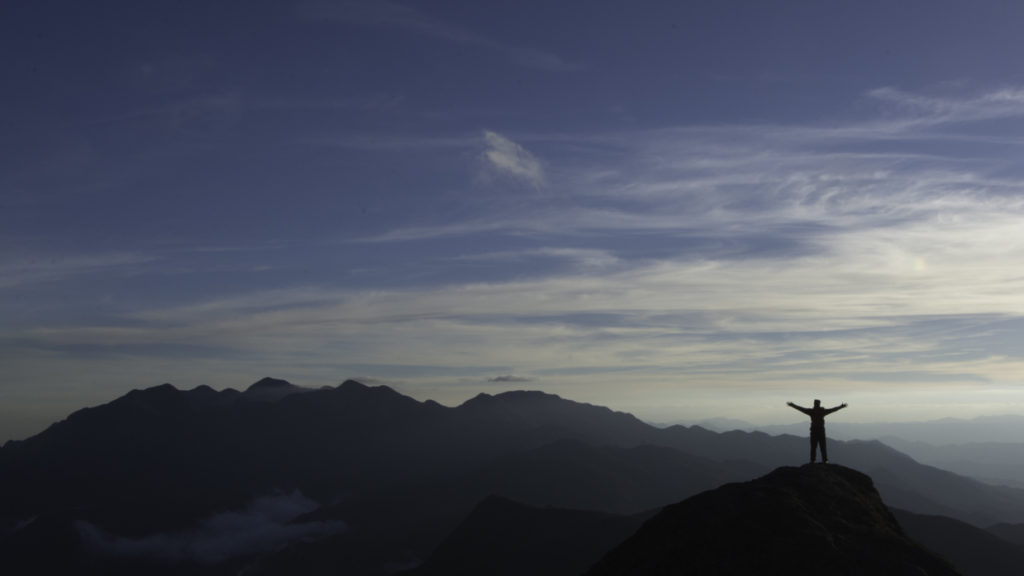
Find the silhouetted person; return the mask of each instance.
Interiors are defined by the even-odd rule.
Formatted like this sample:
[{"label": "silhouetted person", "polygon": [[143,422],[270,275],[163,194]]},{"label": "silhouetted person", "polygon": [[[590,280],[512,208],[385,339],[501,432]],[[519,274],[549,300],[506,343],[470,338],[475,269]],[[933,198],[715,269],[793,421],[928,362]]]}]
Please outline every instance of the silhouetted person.
[{"label": "silhouetted person", "polygon": [[787,402],[787,405],[806,414],[811,418],[810,435],[810,460],[813,464],[816,459],[816,447],[820,445],[821,454],[823,463],[828,463],[827,449],[825,431],[825,416],[848,406],[846,403],[840,405],[832,408],[825,408],[821,407],[820,400],[814,399],[814,408],[808,408],[802,407],[791,402]]}]

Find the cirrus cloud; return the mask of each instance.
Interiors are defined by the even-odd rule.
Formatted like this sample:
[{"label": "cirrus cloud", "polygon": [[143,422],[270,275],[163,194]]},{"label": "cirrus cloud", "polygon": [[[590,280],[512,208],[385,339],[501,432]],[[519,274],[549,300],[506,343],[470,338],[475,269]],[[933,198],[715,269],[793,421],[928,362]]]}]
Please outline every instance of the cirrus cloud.
[{"label": "cirrus cloud", "polygon": [[545,182],[544,170],[536,157],[519,144],[493,131],[484,131],[483,135],[486,148],[483,154],[486,165],[491,171],[517,179],[527,183],[536,188],[543,186]]}]

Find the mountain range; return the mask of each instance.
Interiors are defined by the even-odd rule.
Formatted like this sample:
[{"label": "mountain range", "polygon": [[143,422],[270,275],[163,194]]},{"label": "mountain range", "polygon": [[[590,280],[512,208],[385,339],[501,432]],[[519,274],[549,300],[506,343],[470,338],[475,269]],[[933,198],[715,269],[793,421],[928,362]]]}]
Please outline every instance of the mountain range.
[{"label": "mountain range", "polygon": [[[535,391],[482,394],[454,408],[415,400],[384,386],[372,387],[350,380],[334,388],[306,389],[281,380],[263,379],[243,391],[202,388],[181,391],[168,384],[131,392],[107,404],[78,411],[38,435],[0,447],[0,563],[32,572],[43,566],[83,573],[253,574],[304,573],[388,574],[411,569],[436,570],[457,555],[457,533],[484,534],[487,524],[522,509],[563,510],[560,522],[594,525],[595,531],[558,545],[563,550],[588,550],[590,555],[565,554],[557,565],[574,572],[597,560],[596,551],[663,507],[728,484],[742,483],[807,460],[807,438],[740,431],[718,433],[696,426],[653,427],[628,414]],[[869,475],[886,505],[917,517],[954,520],[958,529],[1008,544],[1006,555],[1020,547],[1005,538],[1024,522],[1024,490],[991,485],[920,463],[878,441],[830,442],[832,460]],[[1001,533],[984,531],[995,523],[1004,526]],[[523,552],[516,557],[540,559]]]}]

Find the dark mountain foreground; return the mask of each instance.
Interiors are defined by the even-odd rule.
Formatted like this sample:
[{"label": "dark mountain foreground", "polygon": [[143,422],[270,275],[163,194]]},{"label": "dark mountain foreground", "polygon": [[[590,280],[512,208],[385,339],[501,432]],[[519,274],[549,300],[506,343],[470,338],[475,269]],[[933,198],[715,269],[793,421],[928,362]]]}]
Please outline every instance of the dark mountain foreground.
[{"label": "dark mountain foreground", "polygon": [[1024,547],[1002,538],[994,533],[951,518],[918,514],[897,509],[892,511],[902,527],[917,541],[932,550],[941,551],[942,555],[949,559],[965,574],[972,576],[1019,576],[1024,568]]},{"label": "dark mountain foreground", "polygon": [[592,565],[608,550],[633,533],[653,512],[628,516],[586,511],[532,507],[497,496],[491,496],[484,500],[421,566],[402,576],[507,576],[529,574],[536,576],[555,576],[580,574]]},{"label": "dark mountain foreground", "polygon": [[998,523],[987,528],[988,531],[1004,540],[1011,542],[1020,546],[1024,547],[1024,524]]},{"label": "dark mountain foreground", "polygon": [[[627,517],[683,500],[730,482],[745,481],[807,459],[807,438],[739,432],[718,434],[698,427],[655,428],[627,414],[534,391],[482,394],[456,407],[417,401],[384,386],[371,387],[349,380],[334,388],[308,389],[267,377],[244,390],[177,389],[168,384],[131,392],[109,403],[77,411],[36,436],[0,446],[0,569],[5,574],[67,573],[86,574],[309,574],[384,575],[441,559],[436,555],[488,495],[498,495],[534,507],[532,515],[567,509]],[[869,474],[888,505],[920,514],[948,516],[981,527],[1024,523],[1024,491],[986,484],[919,463],[880,442],[831,442],[832,460]],[[474,512],[473,522],[500,517],[493,509]],[[498,530],[473,529],[496,544]]]},{"label": "dark mountain foreground", "polygon": [[909,538],[881,499],[869,476],[838,465],[805,465],[799,468],[783,467],[750,482],[728,484],[669,506],[645,523],[634,535],[606,555],[587,575],[591,576],[716,574],[725,575],[776,574],[866,576],[889,575],[950,575],[959,573],[952,565]]}]

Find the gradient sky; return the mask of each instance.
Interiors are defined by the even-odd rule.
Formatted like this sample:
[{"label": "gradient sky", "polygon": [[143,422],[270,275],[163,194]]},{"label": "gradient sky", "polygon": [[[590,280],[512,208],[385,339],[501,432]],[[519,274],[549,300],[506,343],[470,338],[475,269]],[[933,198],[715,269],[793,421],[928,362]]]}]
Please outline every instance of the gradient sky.
[{"label": "gradient sky", "polygon": [[55,2],[33,0],[5,4],[0,19],[3,74],[0,150],[0,440],[26,437],[81,406],[103,403],[130,390],[161,384],[242,388],[268,374],[307,386],[333,385],[352,377],[451,405],[481,393],[531,387],[665,421],[721,416],[768,423],[800,419],[783,402],[849,404],[847,421],[908,420],[1024,411],[1024,4],[1017,2],[872,1],[454,2],[329,1]]}]

